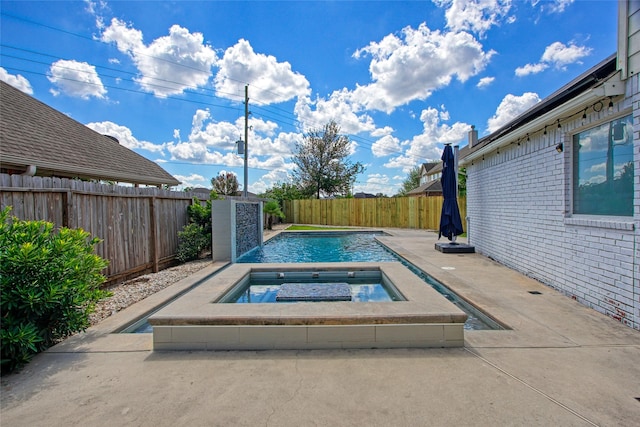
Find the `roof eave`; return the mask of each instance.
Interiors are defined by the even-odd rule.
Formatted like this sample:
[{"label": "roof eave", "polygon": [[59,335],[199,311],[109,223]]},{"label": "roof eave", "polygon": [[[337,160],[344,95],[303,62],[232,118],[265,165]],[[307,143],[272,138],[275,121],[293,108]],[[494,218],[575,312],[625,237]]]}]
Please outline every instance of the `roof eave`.
[{"label": "roof eave", "polygon": [[143,185],[152,185],[156,186],[163,185],[175,186],[181,183],[174,178],[168,179],[157,177],[144,176],[133,174],[113,173],[115,171],[64,165],[53,162],[46,162],[39,159],[32,159],[6,154],[2,154],[2,164],[21,166],[35,165],[37,169],[49,171],[55,174],[71,177],[76,176],[82,178],[121,182]]}]

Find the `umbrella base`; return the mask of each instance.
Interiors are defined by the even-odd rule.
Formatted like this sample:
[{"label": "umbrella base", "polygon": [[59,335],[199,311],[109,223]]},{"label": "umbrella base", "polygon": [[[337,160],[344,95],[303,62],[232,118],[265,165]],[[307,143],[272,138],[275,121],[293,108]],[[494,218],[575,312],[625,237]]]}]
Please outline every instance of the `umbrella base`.
[{"label": "umbrella base", "polygon": [[467,244],[459,243],[454,243],[450,242],[446,243],[442,243],[438,242],[439,243],[435,243],[435,249],[443,253],[475,253],[475,247]]}]

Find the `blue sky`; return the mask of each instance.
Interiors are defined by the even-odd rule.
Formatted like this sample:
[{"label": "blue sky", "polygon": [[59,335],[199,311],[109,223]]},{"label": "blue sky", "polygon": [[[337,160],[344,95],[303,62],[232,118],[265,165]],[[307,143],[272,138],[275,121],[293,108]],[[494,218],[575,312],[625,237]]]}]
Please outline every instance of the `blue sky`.
[{"label": "blue sky", "polygon": [[465,146],[469,129],[474,124],[482,138],[616,51],[617,7],[616,0],[587,1],[583,0],[437,0],[429,1],[103,1],[1,1],[1,47],[0,78],[97,131],[117,137],[121,143],[162,166],[185,185],[210,187],[210,179],[225,170],[235,173],[243,186],[243,157],[236,154],[235,142],[244,135],[244,87],[249,84],[249,191],[259,193],[279,182],[290,182],[292,150],[304,133],[335,120],[352,142],[351,160],[363,163],[367,170],[357,177],[354,192],[395,194],[411,168],[440,157],[445,142]]}]

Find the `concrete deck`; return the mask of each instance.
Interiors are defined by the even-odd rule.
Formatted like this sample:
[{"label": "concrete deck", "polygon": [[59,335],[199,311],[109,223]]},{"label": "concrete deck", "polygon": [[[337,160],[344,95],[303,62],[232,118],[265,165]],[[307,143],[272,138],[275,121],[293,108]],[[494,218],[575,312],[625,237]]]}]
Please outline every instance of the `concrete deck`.
[{"label": "concrete deck", "polygon": [[479,254],[444,254],[433,249],[438,234],[413,230],[387,230],[395,236],[384,238],[385,243],[415,264],[513,329],[504,331],[466,331],[464,348],[430,349],[177,352],[152,352],[151,335],[115,334],[108,333],[153,307],[186,285],[181,282],[108,319],[85,333],[72,337],[35,358],[22,372],[2,378],[0,423],[4,426],[104,426],[125,425],[148,426],[365,426],[529,425],[602,426],[638,425],[640,417],[640,332],[629,328]]}]

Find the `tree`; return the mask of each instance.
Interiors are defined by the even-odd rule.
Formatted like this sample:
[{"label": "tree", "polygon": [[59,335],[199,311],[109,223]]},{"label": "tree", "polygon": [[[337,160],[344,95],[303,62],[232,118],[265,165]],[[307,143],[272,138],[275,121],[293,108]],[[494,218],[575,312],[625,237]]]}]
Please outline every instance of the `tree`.
[{"label": "tree", "polygon": [[284,220],[285,216],[280,207],[279,203],[275,200],[271,200],[264,205],[263,212],[268,215],[267,222],[267,226],[268,230],[272,230],[273,220],[274,216]]},{"label": "tree", "polygon": [[299,186],[293,183],[277,183],[271,188],[266,191],[260,195],[260,197],[277,200],[282,207],[283,205],[283,200],[293,200],[300,199],[304,198],[303,192]]},{"label": "tree", "polygon": [[458,196],[461,197],[465,197],[466,195],[466,168],[459,168],[458,173]]},{"label": "tree", "polygon": [[293,161],[296,166],[294,177],[302,187],[304,194],[320,198],[321,194],[328,196],[340,195],[345,196],[349,195],[357,174],[362,173],[365,169],[361,162],[352,163],[347,159],[349,155],[350,141],[348,137],[340,134],[340,127],[332,120],[320,130],[314,130],[304,135],[304,141],[296,144]]},{"label": "tree", "polygon": [[416,188],[420,185],[420,166],[417,166],[410,170],[408,175],[405,179],[401,185],[401,188],[398,194],[400,196],[406,196],[408,192]]},{"label": "tree", "polygon": [[236,175],[230,172],[220,172],[218,176],[211,179],[211,183],[215,192],[219,195],[236,195],[238,191],[239,185]]}]

